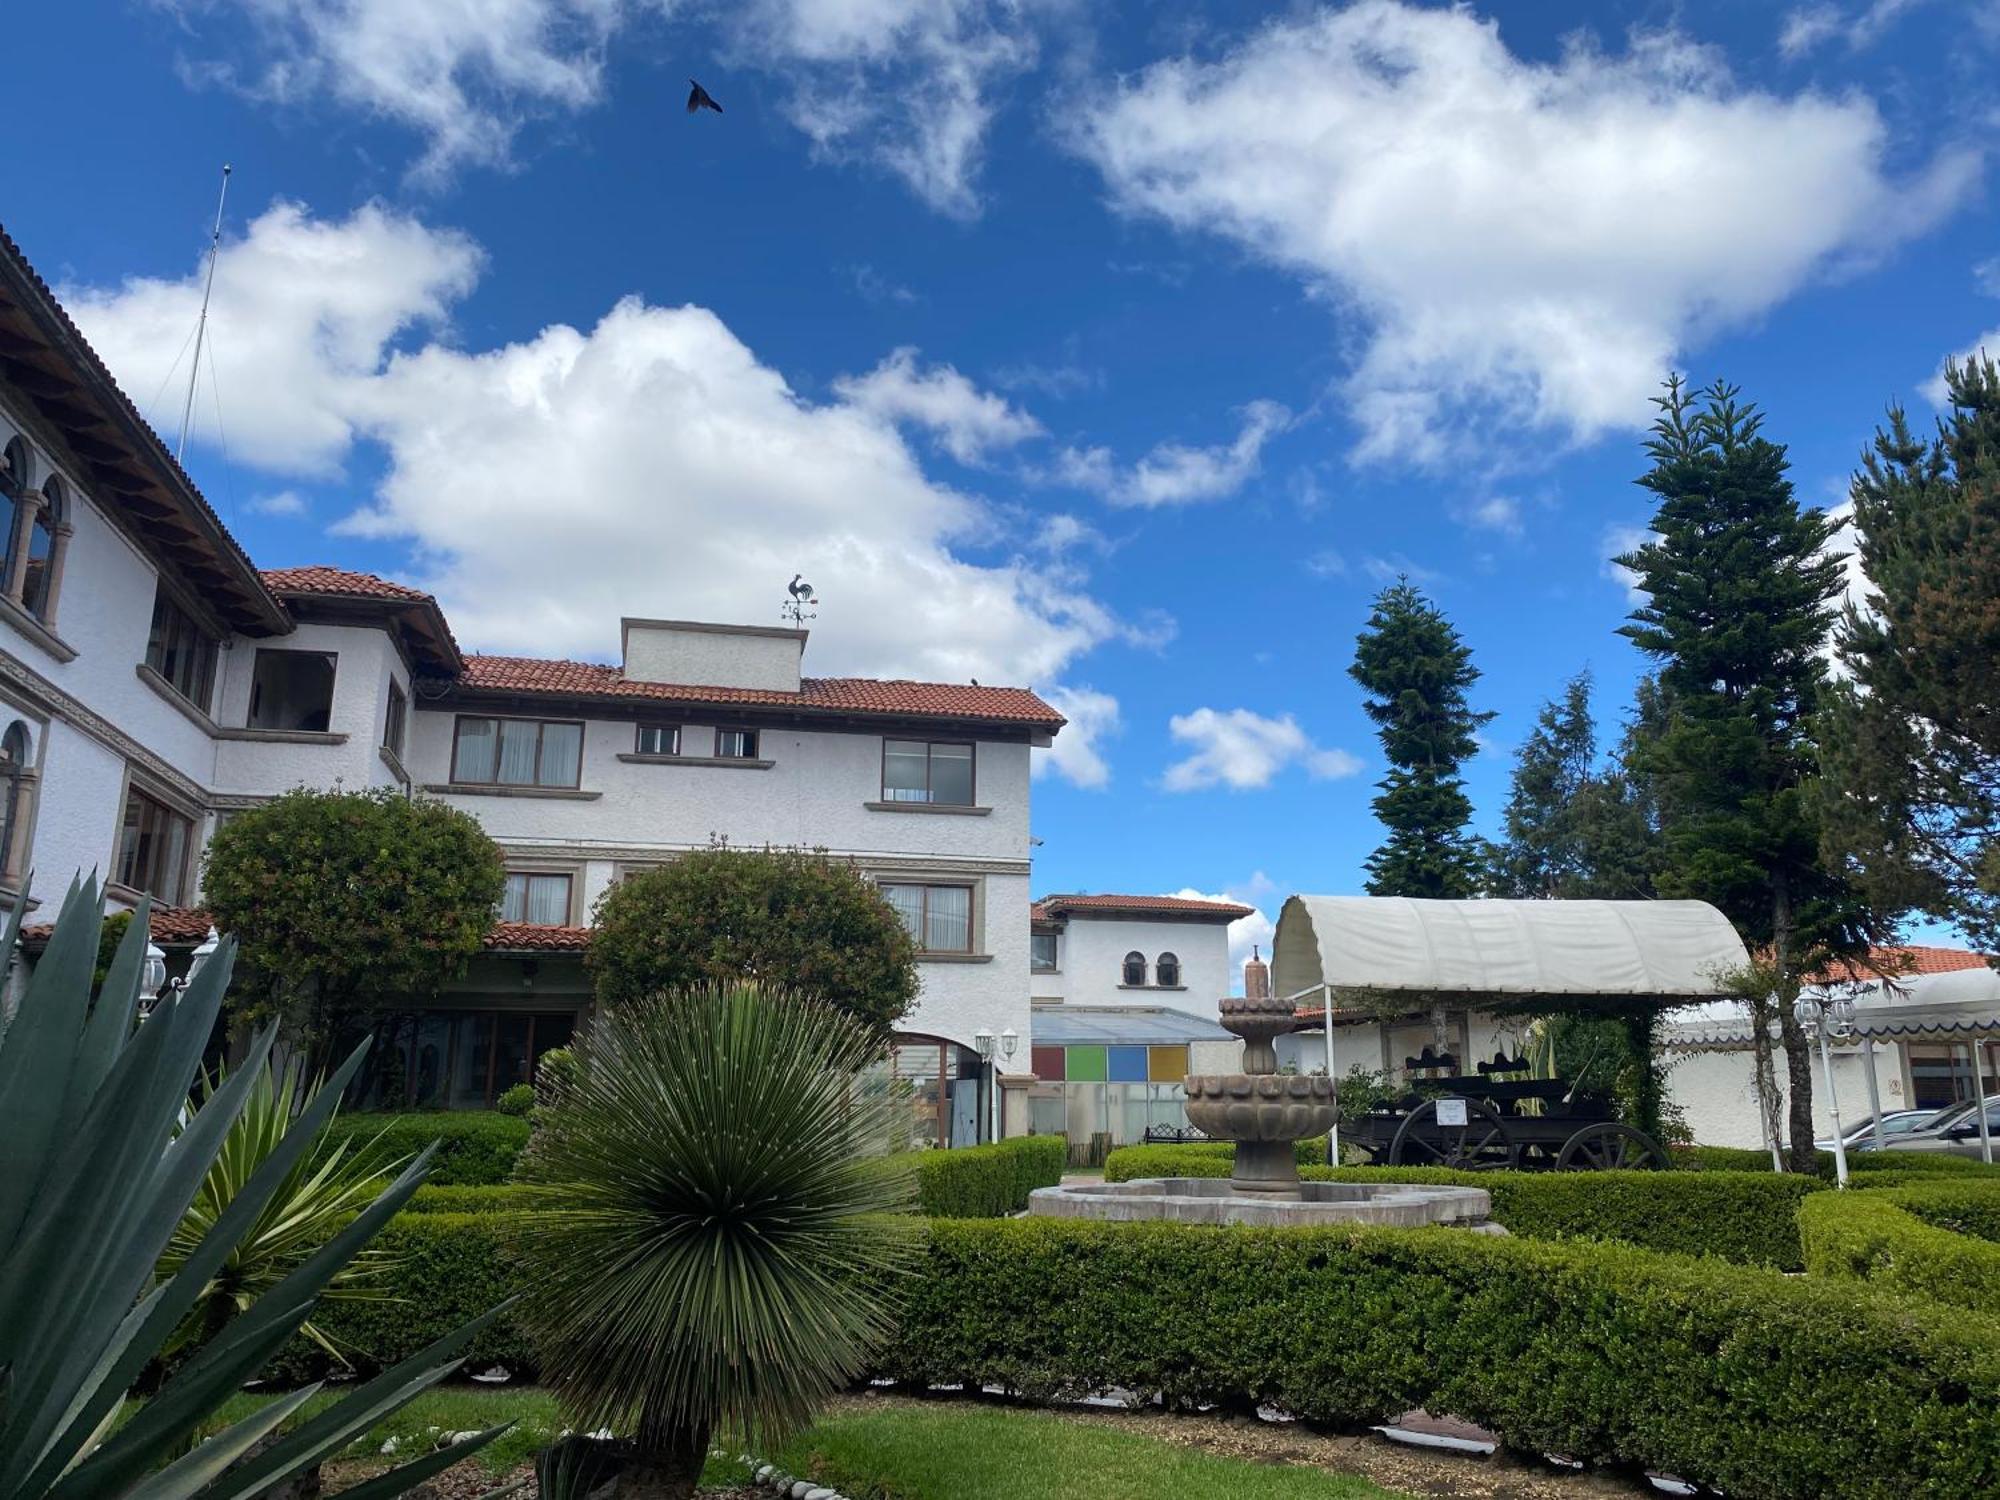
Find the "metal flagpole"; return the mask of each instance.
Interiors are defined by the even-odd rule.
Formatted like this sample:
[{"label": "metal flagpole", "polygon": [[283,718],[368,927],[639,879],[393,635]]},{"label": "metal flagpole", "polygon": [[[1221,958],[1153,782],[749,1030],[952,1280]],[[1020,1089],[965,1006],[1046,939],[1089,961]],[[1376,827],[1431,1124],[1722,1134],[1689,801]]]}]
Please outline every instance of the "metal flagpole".
[{"label": "metal flagpole", "polygon": [[228,181],[232,171],[231,164],[224,164],[202,301],[195,339],[189,385],[175,451],[176,462],[182,459],[191,419],[192,406],[195,398],[196,382],[217,261]]}]

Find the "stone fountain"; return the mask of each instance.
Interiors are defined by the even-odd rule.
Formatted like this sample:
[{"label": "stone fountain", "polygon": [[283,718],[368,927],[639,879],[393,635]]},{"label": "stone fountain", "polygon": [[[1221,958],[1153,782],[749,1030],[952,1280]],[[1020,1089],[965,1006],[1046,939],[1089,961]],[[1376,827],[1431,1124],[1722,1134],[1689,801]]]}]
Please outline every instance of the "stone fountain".
[{"label": "stone fountain", "polygon": [[1334,1079],[1324,1075],[1280,1074],[1273,1043],[1295,1026],[1291,1004],[1270,995],[1266,967],[1255,957],[1245,968],[1246,996],[1220,1001],[1220,1024],[1244,1041],[1241,1073],[1188,1075],[1183,1085],[1189,1122],[1213,1140],[1235,1142],[1233,1175],[1228,1178],[1158,1178],[1115,1183],[1079,1183],[1035,1190],[1030,1196],[1029,1214],[1125,1221],[1160,1219],[1205,1223],[1291,1224],[1368,1223],[1403,1225],[1446,1224],[1485,1228],[1491,1201],[1484,1189],[1403,1184],[1307,1182],[1300,1179],[1293,1142],[1327,1136],[1338,1118]]}]

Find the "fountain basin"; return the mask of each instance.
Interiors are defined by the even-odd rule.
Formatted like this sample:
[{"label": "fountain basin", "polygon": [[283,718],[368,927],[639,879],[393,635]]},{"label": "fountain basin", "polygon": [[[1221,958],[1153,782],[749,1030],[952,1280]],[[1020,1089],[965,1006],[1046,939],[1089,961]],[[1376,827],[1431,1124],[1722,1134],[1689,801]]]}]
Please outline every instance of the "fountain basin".
[{"label": "fountain basin", "polygon": [[1278,1226],[1359,1224],[1413,1227],[1433,1224],[1486,1229],[1492,1203],[1487,1191],[1471,1188],[1387,1183],[1295,1182],[1284,1197],[1256,1191],[1246,1195],[1237,1183],[1222,1178],[1154,1178],[1115,1183],[1082,1183],[1033,1190],[1029,1199],[1029,1215],[1127,1222],[1158,1220],[1185,1223]]}]

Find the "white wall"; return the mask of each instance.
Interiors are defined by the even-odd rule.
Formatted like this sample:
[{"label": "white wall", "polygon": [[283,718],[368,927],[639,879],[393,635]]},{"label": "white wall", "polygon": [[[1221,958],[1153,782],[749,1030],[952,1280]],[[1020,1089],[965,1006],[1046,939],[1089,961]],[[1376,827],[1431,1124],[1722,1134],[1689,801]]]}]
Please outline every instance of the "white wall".
[{"label": "white wall", "polygon": [[[1058,940],[1057,971],[1033,974],[1032,987],[1036,996],[1058,997],[1070,1005],[1160,1004],[1212,1019],[1222,998],[1231,993],[1227,923],[1118,919],[1073,911],[1064,918],[1066,925]],[[1154,985],[1157,960],[1162,952],[1173,952],[1181,962],[1182,984],[1175,989]],[[1146,956],[1148,985],[1144,987],[1124,986],[1122,966],[1126,953],[1137,950]]]},{"label": "white wall", "polygon": [[[1695,1140],[1700,1144],[1757,1148],[1765,1145],[1755,1101],[1753,1054],[1747,1046],[1737,1051],[1667,1051],[1667,1098],[1682,1110]],[[1851,1124],[1871,1114],[1863,1052],[1852,1045],[1833,1051],[1833,1081],[1843,1122]],[[1880,1105],[1884,1112],[1911,1107],[1904,1079],[1899,1045],[1878,1043],[1874,1049],[1874,1069]],[[1812,1057],[1814,1130],[1818,1139],[1832,1135],[1832,1109],[1824,1071],[1817,1053]],[[1781,1120],[1786,1117],[1786,1063],[1781,1051],[1775,1059]]]},{"label": "white wall", "polygon": [[337,656],[329,731],[348,736],[344,744],[304,744],[285,741],[218,740],[214,786],[219,793],[273,796],[299,786],[330,787],[337,783],[350,790],[394,784],[396,778],[379,752],[390,681],[399,682],[408,694],[408,673],[394,644],[383,628],[310,624],[299,625],[291,634],[268,641],[237,640],[224,654],[217,696],[217,722],[231,730],[246,726],[255,662],[259,648],[327,652]]},{"label": "white wall", "polygon": [[795,692],[800,688],[804,633],[785,630],[629,619],[623,622],[624,672],[634,680],[685,685],[728,686]]}]

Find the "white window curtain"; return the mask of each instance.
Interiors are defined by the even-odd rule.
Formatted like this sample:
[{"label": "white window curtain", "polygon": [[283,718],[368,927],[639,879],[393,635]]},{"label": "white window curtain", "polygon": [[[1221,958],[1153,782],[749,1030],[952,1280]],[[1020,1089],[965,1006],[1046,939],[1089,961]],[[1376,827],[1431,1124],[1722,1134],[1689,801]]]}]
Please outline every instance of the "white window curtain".
[{"label": "white window curtain", "polygon": [[971,946],[971,891],[966,887],[938,886],[929,888],[927,932],[924,946],[932,951],[947,952],[968,952]]},{"label": "white window curtain", "polygon": [[499,720],[499,756],[496,780],[505,785],[533,785],[536,780],[536,753],[541,726],[531,721]]},{"label": "white window curtain", "polygon": [[461,719],[459,728],[453,778],[462,782],[486,782],[493,778],[496,721],[485,719]]},{"label": "white window curtain", "polygon": [[550,723],[541,726],[541,755],[538,781],[541,785],[561,787],[575,786],[579,779],[582,726],[571,723]]},{"label": "white window curtain", "polygon": [[926,946],[924,926],[924,887],[911,885],[884,884],[880,888],[884,897],[920,946]]}]

